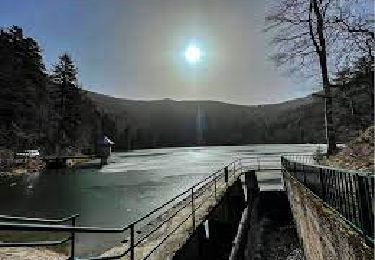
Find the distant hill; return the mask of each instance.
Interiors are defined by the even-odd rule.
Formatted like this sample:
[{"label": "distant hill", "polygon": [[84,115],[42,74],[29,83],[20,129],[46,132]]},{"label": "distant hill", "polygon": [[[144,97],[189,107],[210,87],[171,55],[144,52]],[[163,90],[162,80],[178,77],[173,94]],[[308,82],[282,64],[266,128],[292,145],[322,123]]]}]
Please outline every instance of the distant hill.
[{"label": "distant hill", "polygon": [[101,110],[110,116],[114,122],[116,131],[109,131],[117,145],[118,149],[139,148],[147,148],[169,146],[212,145],[227,145],[257,143],[309,143],[324,142],[324,107],[321,100],[309,96],[277,104],[273,104],[253,106],[236,105],[215,101],[176,101],[169,99],[150,101],[137,101],[112,97],[92,92],[86,93]]}]

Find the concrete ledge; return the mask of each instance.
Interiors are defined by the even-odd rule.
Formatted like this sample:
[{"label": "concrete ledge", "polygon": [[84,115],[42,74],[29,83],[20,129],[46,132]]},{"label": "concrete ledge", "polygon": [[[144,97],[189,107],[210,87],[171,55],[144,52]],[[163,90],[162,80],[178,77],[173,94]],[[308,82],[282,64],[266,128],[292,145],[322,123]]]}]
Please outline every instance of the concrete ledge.
[{"label": "concrete ledge", "polygon": [[303,243],[305,256],[307,260],[343,259],[347,260],[362,259],[374,259],[373,249],[367,246],[363,237],[343,220],[336,211],[331,208],[326,206],[321,199],[314,194],[296,179],[286,172],[284,174],[284,180],[287,191],[289,201],[297,227],[298,234]]}]

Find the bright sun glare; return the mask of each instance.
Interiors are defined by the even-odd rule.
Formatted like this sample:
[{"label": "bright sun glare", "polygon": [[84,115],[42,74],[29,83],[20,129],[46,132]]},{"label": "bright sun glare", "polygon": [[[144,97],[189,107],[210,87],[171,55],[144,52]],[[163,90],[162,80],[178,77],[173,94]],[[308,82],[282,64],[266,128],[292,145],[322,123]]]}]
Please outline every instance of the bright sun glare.
[{"label": "bright sun glare", "polygon": [[189,63],[193,64],[199,62],[201,58],[202,53],[201,52],[200,48],[194,45],[189,45],[185,51],[185,58]]}]

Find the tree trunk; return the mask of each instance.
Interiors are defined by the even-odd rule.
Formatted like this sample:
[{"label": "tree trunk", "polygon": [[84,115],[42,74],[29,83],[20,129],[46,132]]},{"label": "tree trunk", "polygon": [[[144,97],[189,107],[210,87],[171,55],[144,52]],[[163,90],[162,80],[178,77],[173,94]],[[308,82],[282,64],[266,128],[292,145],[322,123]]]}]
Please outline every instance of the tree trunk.
[{"label": "tree trunk", "polygon": [[317,0],[312,0],[312,5],[316,18],[316,27],[318,38],[319,43],[317,47],[317,52],[319,56],[319,60],[320,64],[323,86],[325,97],[325,124],[326,132],[327,152],[327,156],[332,155],[336,150],[336,145],[333,116],[333,108],[332,95],[331,91],[328,71],[327,64],[327,58],[326,45],[324,33],[324,20],[319,6]]},{"label": "tree trunk", "polygon": [[327,148],[327,155],[332,155],[336,150],[337,149],[336,144],[336,138],[334,129],[333,112],[333,105],[330,87],[326,87],[328,88],[325,88],[325,120]]},{"label": "tree trunk", "polygon": [[366,74],[367,74],[369,78],[368,83],[368,90],[370,99],[371,109],[371,118],[374,119],[374,75],[371,67],[374,63],[374,57],[373,57],[370,52],[370,64],[366,64]]}]

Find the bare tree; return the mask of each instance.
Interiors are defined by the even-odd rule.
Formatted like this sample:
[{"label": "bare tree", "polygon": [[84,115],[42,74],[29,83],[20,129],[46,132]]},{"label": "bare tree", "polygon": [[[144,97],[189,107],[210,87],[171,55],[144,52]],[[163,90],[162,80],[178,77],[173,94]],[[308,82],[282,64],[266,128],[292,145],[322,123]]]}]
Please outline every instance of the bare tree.
[{"label": "bare tree", "polygon": [[[358,56],[362,56],[366,54],[372,55],[373,35],[371,25],[371,10],[367,13],[359,9],[361,6],[365,9],[371,9],[371,2],[366,0],[361,1],[331,0],[281,0],[279,1],[271,1],[266,18],[267,26],[266,30],[272,34],[273,38],[271,44],[275,50],[272,56],[278,66],[282,66],[291,72],[300,72],[314,76],[318,74],[323,88],[325,103],[325,112],[327,152],[330,156],[336,149],[336,145],[331,88],[332,77],[338,69],[347,66],[354,60],[358,60]],[[368,5],[363,3],[367,1]]]}]

